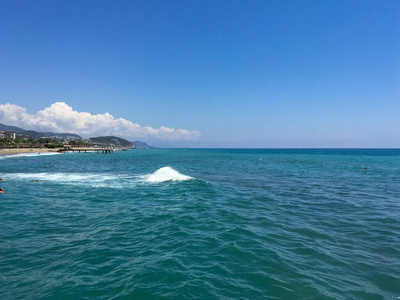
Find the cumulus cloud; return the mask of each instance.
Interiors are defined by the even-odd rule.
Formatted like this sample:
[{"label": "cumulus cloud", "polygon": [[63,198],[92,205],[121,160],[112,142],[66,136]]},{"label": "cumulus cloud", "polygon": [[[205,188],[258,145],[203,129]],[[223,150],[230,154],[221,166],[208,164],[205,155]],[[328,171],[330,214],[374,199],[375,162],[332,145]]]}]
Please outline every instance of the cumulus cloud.
[{"label": "cumulus cloud", "polygon": [[157,129],[150,127],[142,127],[137,124],[122,118],[115,118],[108,113],[93,115],[87,112],[82,112],[74,111],[70,106],[63,102],[57,102],[34,114],[28,114],[26,108],[12,104],[0,104],[0,122],[5,124],[39,131],[64,132],[75,133],[86,137],[102,135],[116,135],[130,138],[147,137],[147,136],[165,140],[192,140],[198,138],[201,134],[197,131],[190,131],[183,129],[168,128],[163,126]]}]

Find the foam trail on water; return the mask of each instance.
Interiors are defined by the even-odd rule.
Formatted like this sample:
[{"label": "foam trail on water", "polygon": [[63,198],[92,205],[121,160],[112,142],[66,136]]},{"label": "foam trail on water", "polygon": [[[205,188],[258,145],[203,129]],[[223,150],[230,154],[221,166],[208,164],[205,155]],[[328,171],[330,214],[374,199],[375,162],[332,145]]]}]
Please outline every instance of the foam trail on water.
[{"label": "foam trail on water", "polygon": [[33,153],[24,153],[12,154],[8,154],[1,156],[0,155],[0,159],[3,158],[24,157],[29,157],[46,156],[57,155],[61,155],[61,153],[51,152],[47,152],[39,153],[35,152]]},{"label": "foam trail on water", "polygon": [[7,178],[13,179],[15,180],[32,181],[40,180],[40,182],[48,182],[58,184],[58,183],[72,185],[76,185],[90,187],[101,187],[116,188],[123,187],[123,184],[121,182],[122,176],[118,176],[106,174],[101,174],[59,173],[50,173],[45,172],[41,173],[20,173],[8,174]]},{"label": "foam trail on water", "polygon": [[29,173],[14,173],[5,175],[4,177],[18,181],[25,181],[34,183],[37,179],[41,182],[48,183],[70,185],[75,185],[85,187],[93,187],[97,188],[101,187],[112,188],[126,188],[133,187],[137,184],[144,183],[158,183],[170,181],[178,182],[193,179],[195,178],[182,174],[170,167],[163,167],[150,174],[140,176],[128,174],[123,174],[113,175],[105,173],[104,174],[82,173],[55,173],[51,172]]},{"label": "foam trail on water", "polygon": [[194,178],[180,173],[172,168],[167,166],[168,167],[163,167],[159,169],[153,173],[146,175],[142,176],[142,178],[145,182],[152,183],[159,183],[169,181],[184,181],[189,180]]}]

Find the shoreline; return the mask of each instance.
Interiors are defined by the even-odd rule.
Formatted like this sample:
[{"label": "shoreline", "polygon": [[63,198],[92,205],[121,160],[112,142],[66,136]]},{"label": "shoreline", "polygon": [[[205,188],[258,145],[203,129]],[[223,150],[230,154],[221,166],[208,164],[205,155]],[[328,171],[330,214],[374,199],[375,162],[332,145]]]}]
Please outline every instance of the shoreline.
[{"label": "shoreline", "polygon": [[54,152],[58,152],[58,148],[53,149],[43,148],[8,148],[4,149],[0,149],[0,156],[14,155],[19,154],[30,154],[35,153]]}]

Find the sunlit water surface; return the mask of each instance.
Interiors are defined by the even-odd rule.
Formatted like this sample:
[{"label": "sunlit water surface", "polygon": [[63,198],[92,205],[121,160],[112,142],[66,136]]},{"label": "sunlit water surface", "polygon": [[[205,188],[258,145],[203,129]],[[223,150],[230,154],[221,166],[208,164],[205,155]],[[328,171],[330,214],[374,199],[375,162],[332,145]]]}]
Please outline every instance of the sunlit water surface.
[{"label": "sunlit water surface", "polygon": [[228,150],[156,150],[121,151],[110,154],[85,153],[0,157],[0,186],[6,190],[0,197],[0,299],[320,299],[397,299],[400,295],[400,150]]}]

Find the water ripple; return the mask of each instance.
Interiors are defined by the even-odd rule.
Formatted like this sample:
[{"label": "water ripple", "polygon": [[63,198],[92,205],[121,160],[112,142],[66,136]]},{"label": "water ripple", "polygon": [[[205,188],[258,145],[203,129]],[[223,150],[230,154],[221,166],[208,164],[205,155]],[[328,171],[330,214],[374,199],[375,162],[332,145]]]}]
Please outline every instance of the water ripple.
[{"label": "water ripple", "polygon": [[[397,156],[374,156],[339,154],[311,154],[302,152],[249,150],[206,150],[180,151],[156,150],[152,152],[117,153],[105,159],[97,155],[30,157],[28,166],[22,157],[1,160],[6,193],[1,195],[0,208],[0,293],[3,299],[303,299],[393,299],[400,296],[399,256],[400,232],[398,195],[400,191]],[[43,165],[51,158],[55,169],[44,170]],[[156,176],[160,181],[149,183],[142,176]],[[157,170],[167,171],[168,176],[160,175]],[[175,166],[166,170],[166,165]]]}]

